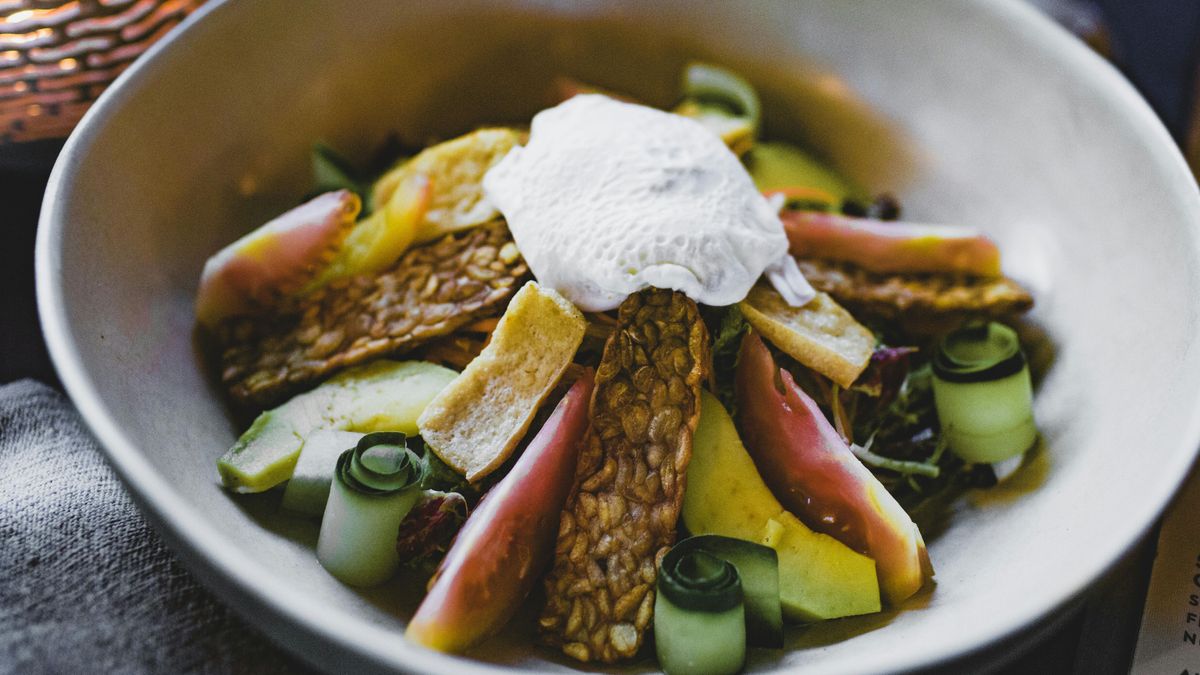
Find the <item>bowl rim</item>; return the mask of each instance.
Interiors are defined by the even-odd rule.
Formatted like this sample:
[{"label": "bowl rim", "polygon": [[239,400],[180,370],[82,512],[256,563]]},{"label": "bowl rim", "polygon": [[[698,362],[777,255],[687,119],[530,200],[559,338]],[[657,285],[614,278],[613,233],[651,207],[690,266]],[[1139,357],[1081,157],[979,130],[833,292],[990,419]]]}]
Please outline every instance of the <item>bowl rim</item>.
[{"label": "bowl rim", "polygon": [[[435,652],[399,639],[394,631],[353,619],[291,589],[230,543],[161,476],[112,416],[76,348],[63,301],[61,246],[65,229],[64,211],[73,188],[74,171],[111,118],[163,67],[162,53],[181,49],[203,32],[187,30],[234,3],[230,0],[211,0],[196,11],[155,45],[100,96],[69,137],[49,177],[39,220],[35,254],[36,296],[42,331],[61,382],[108,459],[143,512],[192,573],[245,618],[269,612],[274,621],[247,621],[279,645],[317,665],[345,667],[347,656],[364,668],[384,670],[403,668],[429,672],[490,673],[503,666]],[[1134,513],[1088,556],[1081,557],[1074,579],[1036,602],[1014,609],[997,608],[987,622],[974,622],[927,649],[897,656],[882,654],[857,666],[860,671],[909,670],[942,664],[977,653],[1038,624],[1080,596],[1119,560],[1154,524],[1187,477],[1200,447],[1200,409],[1197,405],[1156,483],[1148,486]],[[1081,82],[1100,91],[1131,117],[1130,127],[1154,158],[1154,168],[1179,185],[1190,184],[1192,210],[1200,214],[1200,193],[1184,159],[1160,120],[1128,81],[1114,67],[1031,5],[997,0],[973,0],[974,8],[992,21],[1017,26],[1028,39],[1071,68]],[[1193,397],[1200,403],[1200,382],[1192,384]],[[1199,235],[1190,241],[1200,258]]]}]

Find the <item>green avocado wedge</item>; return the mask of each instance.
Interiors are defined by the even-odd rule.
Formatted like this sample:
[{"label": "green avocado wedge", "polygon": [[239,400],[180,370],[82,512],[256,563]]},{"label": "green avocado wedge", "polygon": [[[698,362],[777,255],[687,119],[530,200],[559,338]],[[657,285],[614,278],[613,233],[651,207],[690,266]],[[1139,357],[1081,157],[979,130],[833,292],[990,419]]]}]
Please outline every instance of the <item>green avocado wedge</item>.
[{"label": "green avocado wedge", "polygon": [[796,146],[783,142],[759,142],[744,158],[746,167],[760,192],[786,191],[798,188],[804,188],[825,193],[836,202],[830,206],[840,206],[841,201],[848,197],[863,198],[865,193],[815,157]]},{"label": "green avocado wedge", "polygon": [[715,534],[760,543],[774,549],[778,556],[779,591],[784,619],[795,622],[809,622],[879,612],[881,605],[875,562],[827,535],[814,532],[781,505],[764,482],[739,437],[733,421],[718,400],[707,392],[703,392],[700,420],[694,435],[692,459],[688,469],[682,516],[685,527],[692,535]]},{"label": "green avocado wedge", "polygon": [[458,373],[452,370],[429,362],[380,360],[347,370],[318,387],[258,416],[251,426],[216,463],[223,486],[235,492],[246,493],[264,492],[288,480],[292,474],[305,439],[317,431],[334,430],[367,433],[378,431],[397,431],[409,434],[417,434],[416,421],[427,405]]}]

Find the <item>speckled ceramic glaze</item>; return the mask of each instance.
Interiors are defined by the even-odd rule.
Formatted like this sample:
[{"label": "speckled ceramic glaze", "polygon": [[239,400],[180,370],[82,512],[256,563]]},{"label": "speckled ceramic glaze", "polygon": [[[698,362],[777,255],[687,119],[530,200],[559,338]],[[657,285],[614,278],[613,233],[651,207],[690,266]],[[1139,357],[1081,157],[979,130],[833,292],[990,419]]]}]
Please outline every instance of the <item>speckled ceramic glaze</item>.
[{"label": "speckled ceramic glaze", "polygon": [[43,212],[37,252],[39,299],[47,339],[65,386],[148,516],[201,579],[274,639],[318,665],[347,672],[374,668],[458,674],[504,668],[564,670],[572,665],[531,645],[527,620],[465,659],[435,654],[406,643],[401,632],[419,590],[406,578],[364,595],[341,585],[321,569],[313,553],[316,524],[277,515],[275,495],[236,499],[219,489],[213,464],[239,432],[194,348],[192,300],[202,263],[210,253],[298,200],[309,188],[307,149],[318,138],[360,158],[391,131],[414,143],[463,131],[483,122],[524,121],[543,104],[546,84],[561,73],[665,105],[671,102],[683,62],[699,56],[743,71],[762,90],[768,133],[805,142],[866,187],[900,195],[912,220],[974,224],[997,238],[1009,273],[1033,289],[1038,303],[1025,329],[1039,377],[1036,410],[1045,443],[1007,487],[970,496],[941,530],[927,532],[938,585],[897,612],[829,623],[790,634],[788,651],[754,653],[750,670],[802,667],[809,673],[857,673],[924,666],[967,654],[1039,622],[1073,601],[1152,524],[1191,464],[1200,434],[1200,198],[1182,160],[1149,109],[1115,71],[1032,10],[1013,2],[673,2],[528,0],[509,2],[211,2],[189,20],[190,29],[158,46],[105,94],[72,136],[53,173]]}]

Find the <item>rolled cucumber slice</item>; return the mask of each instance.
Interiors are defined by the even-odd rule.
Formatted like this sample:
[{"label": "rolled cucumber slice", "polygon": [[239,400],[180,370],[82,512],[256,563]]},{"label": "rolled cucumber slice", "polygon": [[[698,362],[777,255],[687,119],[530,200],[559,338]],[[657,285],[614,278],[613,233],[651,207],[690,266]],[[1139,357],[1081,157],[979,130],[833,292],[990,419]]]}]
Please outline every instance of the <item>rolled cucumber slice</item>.
[{"label": "rolled cucumber slice", "polygon": [[292,476],[286,486],[282,501],[282,508],[298,513],[315,516],[322,515],[326,507],[338,459],[342,453],[355,447],[364,434],[344,431],[323,430],[314,433],[305,439]]},{"label": "rolled cucumber slice", "polygon": [[1037,432],[1032,410],[1032,389],[1029,369],[1015,330],[996,321],[956,330],[942,341],[933,359],[933,388],[937,412],[949,448],[965,461],[973,463],[997,463],[1021,455],[1036,442]]},{"label": "rolled cucumber slice", "polygon": [[703,105],[722,108],[731,117],[744,119],[750,127],[752,134],[756,134],[761,118],[761,105],[756,91],[752,85],[740,75],[724,68],[704,63],[695,62],[688,65],[684,73],[683,86],[685,97]]},{"label": "rolled cucumber slice", "polygon": [[679,607],[661,593],[655,598],[655,644],[659,664],[667,675],[727,675],[741,671],[746,653],[744,607],[740,604],[722,612],[695,612]]},{"label": "rolled cucumber slice", "polygon": [[683,80],[684,100],[674,109],[675,113],[694,119],[719,136],[737,155],[742,155],[753,146],[757,135],[761,116],[761,105],[754,87],[738,74],[720,67],[702,63],[691,63],[685,70]]},{"label": "rolled cucumber slice", "polygon": [[655,605],[655,643],[659,664],[668,675],[728,675],[740,671],[745,661],[746,645],[745,612],[740,578],[734,565],[699,549],[689,548],[680,552],[674,549],[665,556],[658,577]]},{"label": "rolled cucumber slice", "polygon": [[349,585],[365,587],[379,584],[390,578],[400,565],[396,542],[400,524],[421,495],[420,485],[425,473],[420,457],[406,446],[406,434],[392,432],[380,432],[365,435],[355,447],[339,455],[332,485],[323,518],[317,548],[318,560],[331,574]]},{"label": "rolled cucumber slice", "polygon": [[692,551],[700,551],[730,563],[736,568],[743,590],[747,638],[748,645],[781,649],[783,645],[783,622],[778,554],[773,548],[749,541],[718,535],[698,535],[679,541],[671,551],[672,555],[680,556]]}]

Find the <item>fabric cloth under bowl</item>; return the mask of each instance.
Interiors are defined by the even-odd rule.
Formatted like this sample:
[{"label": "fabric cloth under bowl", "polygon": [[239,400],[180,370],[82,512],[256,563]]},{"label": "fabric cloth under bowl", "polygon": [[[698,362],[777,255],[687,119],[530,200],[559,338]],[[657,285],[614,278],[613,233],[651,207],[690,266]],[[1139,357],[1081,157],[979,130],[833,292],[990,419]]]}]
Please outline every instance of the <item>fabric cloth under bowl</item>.
[{"label": "fabric cloth under bowl", "polygon": [[309,670],[273,646],[199,585],[166,548],[136,508],[69,401],[60,392],[30,379],[0,386],[0,520],[0,673],[295,673]]}]

